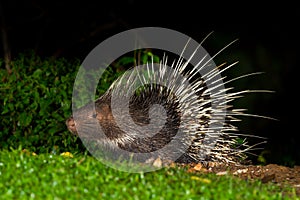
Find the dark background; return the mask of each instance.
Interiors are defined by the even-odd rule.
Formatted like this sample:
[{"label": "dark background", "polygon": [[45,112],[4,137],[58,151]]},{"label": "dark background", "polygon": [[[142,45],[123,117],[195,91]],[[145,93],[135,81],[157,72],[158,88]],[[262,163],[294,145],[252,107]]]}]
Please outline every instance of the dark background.
[{"label": "dark background", "polygon": [[[227,1],[222,3],[215,1],[194,1],[141,1],[135,0],[113,1],[69,1],[42,1],[32,0],[26,1],[9,0],[0,2],[1,10],[1,35],[6,31],[12,59],[20,53],[30,49],[35,51],[39,56],[56,58],[63,57],[70,59],[77,58],[81,60],[97,45],[105,39],[117,33],[133,28],[151,26],[170,28],[188,35],[199,42],[210,32],[214,30],[214,33],[203,46],[212,55],[234,39],[239,38],[238,42],[223,52],[216,60],[220,62],[236,60],[240,61],[237,67],[230,69],[227,76],[232,77],[246,73],[262,71],[266,73],[235,84],[235,88],[266,89],[277,91],[273,94],[261,94],[249,95],[249,101],[240,101],[241,107],[249,108],[249,113],[259,114],[277,118],[279,121],[261,119],[243,118],[244,122],[239,124],[245,133],[268,137],[268,142],[264,152],[268,162],[291,165],[300,163],[300,149],[298,145],[299,133],[299,102],[296,95],[299,91],[298,76],[300,39],[299,30],[300,18],[297,6],[287,2],[277,4],[273,3],[264,5],[259,2],[253,2],[249,3],[243,2],[232,4]],[[4,56],[2,37],[0,55]]]}]

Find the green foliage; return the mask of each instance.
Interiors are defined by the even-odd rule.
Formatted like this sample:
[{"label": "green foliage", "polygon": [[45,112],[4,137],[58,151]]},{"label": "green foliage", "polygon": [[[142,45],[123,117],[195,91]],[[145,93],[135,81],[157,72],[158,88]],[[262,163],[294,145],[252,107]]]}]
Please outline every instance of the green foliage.
[{"label": "green foliage", "polygon": [[[29,52],[30,53],[20,54],[19,57],[11,62],[12,73],[10,75],[4,67],[4,62],[0,58],[0,94],[0,112],[1,116],[0,127],[0,149],[18,148],[19,146],[37,152],[52,152],[54,147],[58,147],[59,151],[67,151],[74,150],[83,151],[83,146],[79,139],[72,135],[67,129],[65,122],[72,112],[72,103],[73,86],[76,76],[82,76],[78,72],[80,63],[77,59],[71,62],[64,59],[42,59]],[[133,58],[133,52],[116,60],[102,75],[99,81],[95,98],[105,92],[113,81],[127,68],[134,66],[137,62]],[[149,61],[153,55],[149,52],[141,50],[140,53],[143,63]],[[91,97],[83,96],[76,100],[80,102],[73,102],[82,105]],[[81,71],[89,76],[94,76],[98,74],[91,71]],[[89,85],[79,83],[82,90],[87,90]],[[154,56],[154,60],[159,58]]]},{"label": "green foliage", "polygon": [[20,150],[14,150],[10,151],[0,151],[0,189],[1,199],[138,199],[221,199],[298,199],[294,191],[289,188],[280,189],[276,184],[263,184],[259,181],[243,180],[227,175],[223,176],[218,176],[214,174],[192,173],[187,173],[185,169],[177,167],[169,168],[164,168],[158,171],[146,173],[127,173],[115,170],[104,165],[93,157],[77,154],[72,158],[49,154],[42,154],[34,156],[28,153],[21,152]]},{"label": "green foliage", "polygon": [[43,60],[31,53],[29,54],[21,54],[18,59],[12,61],[11,65],[12,73],[8,74],[6,70],[2,68],[0,70],[0,77],[1,81],[0,86],[1,117],[0,128],[1,126],[0,139],[0,148],[17,147],[20,145],[31,150],[40,152],[49,151],[56,145],[62,148],[66,148],[75,142],[76,138],[71,136],[66,130],[65,121],[71,114],[71,108],[72,86],[76,72],[79,66],[79,62],[75,61],[71,63],[64,59],[54,60],[49,59]]}]

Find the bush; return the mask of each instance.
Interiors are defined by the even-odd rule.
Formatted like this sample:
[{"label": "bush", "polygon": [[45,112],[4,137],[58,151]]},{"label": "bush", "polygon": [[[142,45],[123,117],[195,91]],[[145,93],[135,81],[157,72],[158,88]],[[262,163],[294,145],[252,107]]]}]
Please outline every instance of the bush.
[{"label": "bush", "polygon": [[0,149],[17,148],[18,146],[38,152],[49,152],[56,146],[64,149],[79,148],[80,142],[75,142],[77,139],[69,133],[65,125],[65,120],[71,115],[71,103],[73,83],[79,66],[79,61],[68,62],[66,59],[47,59],[43,60],[31,53],[19,55],[17,59],[11,62],[12,73],[8,74],[7,70],[0,68],[0,77],[1,81],[0,86],[1,93],[0,100],[2,106],[0,126],[1,127],[0,138]]}]

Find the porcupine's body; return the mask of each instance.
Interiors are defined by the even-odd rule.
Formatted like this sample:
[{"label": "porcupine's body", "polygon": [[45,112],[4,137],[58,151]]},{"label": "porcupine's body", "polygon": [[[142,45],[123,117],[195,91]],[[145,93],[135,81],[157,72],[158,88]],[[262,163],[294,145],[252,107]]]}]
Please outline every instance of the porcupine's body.
[{"label": "porcupine's body", "polygon": [[[81,136],[92,140],[108,149],[121,149],[133,153],[148,153],[144,160],[160,158],[167,160],[175,158],[171,155],[181,155],[176,157],[176,162],[202,162],[206,161],[237,162],[245,156],[243,152],[247,146],[240,143],[237,149],[236,134],[237,128],[230,123],[235,120],[234,115],[242,115],[241,110],[235,110],[226,104],[236,98],[238,93],[230,93],[223,86],[222,78],[214,79],[221,74],[216,68],[200,76],[196,70],[187,67],[186,62],[180,57],[177,63],[173,62],[171,71],[167,66],[166,58],[156,67],[152,64],[147,65],[143,70],[133,70],[133,75],[127,72],[120,78],[116,80],[106,93],[95,101],[96,114],[92,109],[92,105],[88,105],[76,111],[77,119],[69,118],[66,123],[70,131],[77,134],[77,128],[83,130]],[[94,127],[98,121],[105,135],[98,135]],[[171,148],[160,150],[172,141],[174,142]],[[151,153],[161,150],[151,158]],[[130,103],[124,104],[126,97]]]}]

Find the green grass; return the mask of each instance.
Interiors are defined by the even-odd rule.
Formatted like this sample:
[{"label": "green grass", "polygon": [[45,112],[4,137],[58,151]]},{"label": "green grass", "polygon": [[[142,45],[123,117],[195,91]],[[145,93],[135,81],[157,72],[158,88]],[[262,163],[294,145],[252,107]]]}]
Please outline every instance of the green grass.
[{"label": "green grass", "polygon": [[[270,184],[263,184],[257,181],[245,181],[228,176],[218,176],[211,174],[205,174],[187,173],[186,169],[178,168],[164,168],[155,172],[143,173],[127,173],[115,170],[104,165],[93,157],[80,154],[76,155],[72,158],[49,154],[32,155],[28,153],[23,153],[19,150],[14,150],[10,151],[0,151],[0,199],[283,199],[282,191],[277,186]],[[295,195],[292,199],[296,199]]]}]

